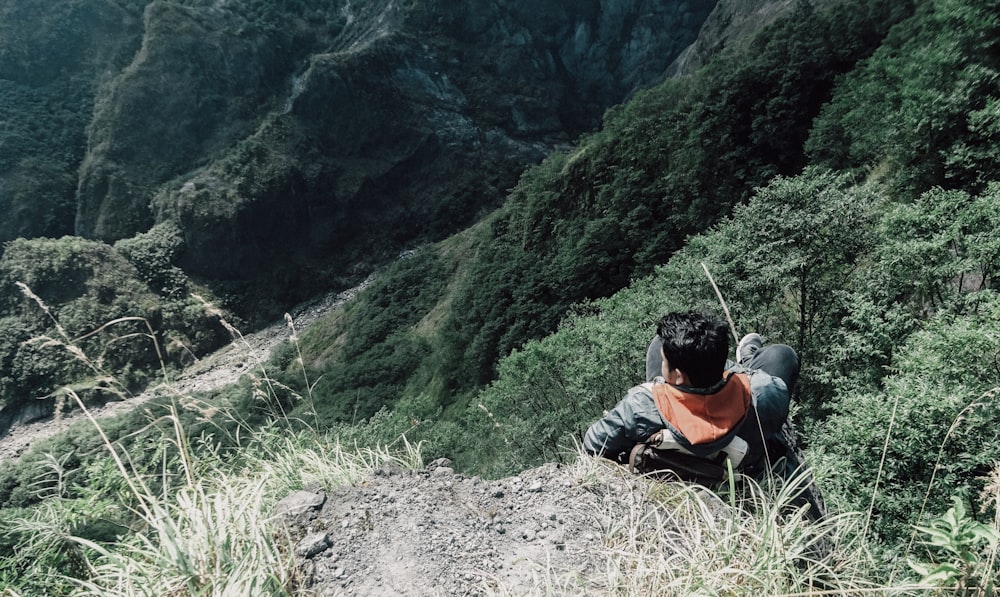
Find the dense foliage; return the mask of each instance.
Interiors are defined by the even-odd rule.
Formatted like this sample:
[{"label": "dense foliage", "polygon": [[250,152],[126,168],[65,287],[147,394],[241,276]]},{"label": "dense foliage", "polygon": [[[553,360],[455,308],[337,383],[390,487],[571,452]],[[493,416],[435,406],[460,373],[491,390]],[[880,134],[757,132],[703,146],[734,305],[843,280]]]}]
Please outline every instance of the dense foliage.
[{"label": "dense foliage", "polygon": [[[384,396],[403,396],[411,377],[414,355],[422,355],[430,350],[427,340],[410,331],[419,327],[422,318],[440,299],[450,276],[448,265],[434,251],[419,251],[398,262],[383,276],[376,279],[367,290],[363,298],[348,305],[342,314],[318,325],[320,334],[310,333],[303,339],[302,350],[317,362],[324,363],[321,376],[317,376],[311,393],[325,398],[315,405],[317,415],[324,420],[362,420],[375,413],[384,402]],[[278,354],[278,362],[288,361],[292,370],[288,383],[294,383],[301,366],[291,359],[290,345],[284,357]],[[350,321],[350,327],[345,329],[345,321]],[[338,338],[335,342],[326,342],[330,338]]]},{"label": "dense foliage", "polygon": [[[115,247],[78,238],[18,240],[7,244],[0,262],[0,364],[0,424],[5,432],[18,416],[37,418],[65,405],[62,388],[68,386],[86,400],[119,399],[144,386],[150,378],[219,346],[225,337],[221,328],[206,311],[206,306],[191,294],[199,289],[170,263],[181,242],[175,229],[158,228]],[[108,384],[109,375],[117,378],[117,384]]]},{"label": "dense foliage", "polygon": [[[91,5],[81,2],[62,2],[44,6],[27,2],[14,4],[7,2],[0,9],[0,157],[0,177],[4,187],[0,197],[0,240],[40,236],[57,237],[73,233],[75,210],[76,173],[86,149],[86,125],[93,111],[98,62],[103,61],[110,65],[123,65],[139,44],[138,30],[124,24],[123,13],[132,12],[131,18],[136,20],[142,9]],[[104,26],[118,27],[119,35],[108,40],[98,32]],[[35,23],[30,32],[24,30],[24,22]]]},{"label": "dense foliage", "polygon": [[876,54],[847,76],[819,119],[806,146],[815,162],[835,167],[868,170],[890,169],[892,173],[888,182],[901,193],[920,193],[934,185],[979,187],[991,179],[989,174],[998,157],[994,141],[998,133],[997,70],[1000,66],[1000,24],[994,2],[972,3],[961,0],[940,0],[919,3],[918,14],[894,28]]}]

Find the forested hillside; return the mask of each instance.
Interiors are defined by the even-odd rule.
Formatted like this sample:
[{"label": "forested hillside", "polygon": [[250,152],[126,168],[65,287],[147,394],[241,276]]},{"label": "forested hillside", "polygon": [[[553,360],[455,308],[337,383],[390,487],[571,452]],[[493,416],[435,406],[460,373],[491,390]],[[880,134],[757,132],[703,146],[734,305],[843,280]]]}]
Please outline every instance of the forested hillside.
[{"label": "forested hillside", "polygon": [[[811,162],[806,150],[811,128],[834,93],[837,81],[875,50],[892,23],[908,16],[914,8],[894,3],[840,3],[820,12],[804,2],[745,46],[725,54],[692,76],[669,81],[608,112],[601,131],[584,137],[572,151],[556,153],[525,174],[503,207],[463,234],[424,249],[390,268],[356,304],[303,339],[304,358],[315,380],[320,419],[332,422],[366,417],[398,400],[416,400],[430,411],[414,413],[420,419],[441,409],[463,409],[480,388],[495,378],[497,361],[526,342],[550,334],[572,305],[612,294],[666,262],[693,235],[712,226],[776,176],[796,176]],[[648,340],[649,332],[634,340],[637,346]]]},{"label": "forested hillside", "polygon": [[[0,242],[0,329],[0,434],[12,424],[53,412],[52,390],[73,382],[86,400],[101,400],[100,392],[84,388],[74,359],[39,355],[25,340],[59,332],[17,283],[27,283],[72,338],[86,336],[90,351],[122,352],[111,334],[89,335],[106,321],[126,317],[145,317],[166,349],[160,358],[172,369],[225,343],[227,335],[202,304],[208,301],[245,329],[272,322],[301,300],[353,287],[405,250],[449,237],[496,209],[524,169],[598,125],[604,109],[661,80],[668,65],[693,40],[716,1],[465,2],[327,1],[101,0],[0,0]],[[130,391],[141,388],[160,364],[144,357],[131,368],[110,357]]]},{"label": "forested hillside", "polygon": [[[496,478],[547,462],[576,462],[580,433],[642,378],[643,356],[659,314],[676,309],[722,309],[705,271],[712,273],[741,333],[753,331],[796,348],[804,364],[792,415],[833,518],[861,521],[851,532],[830,531],[828,576],[818,585],[792,577],[782,591],[864,592],[916,586],[985,595],[994,590],[1000,541],[999,500],[1000,298],[995,290],[1000,254],[1000,3],[965,0],[796,2],[787,14],[715,56],[697,71],[638,92],[604,114],[603,125],[524,172],[499,207],[459,233],[421,245],[383,270],[356,300],[284,345],[261,372],[204,401],[164,400],[153,423],[138,413],[107,428],[108,441],[119,441],[128,464],[107,460],[97,438],[84,432],[0,466],[0,502],[16,523],[3,538],[4,546],[46,554],[39,564],[23,557],[2,559],[1,578],[43,578],[51,569],[86,578],[91,561],[127,569],[129,562],[101,550],[138,519],[149,521],[153,495],[196,485],[198,454],[216,466],[304,483],[307,473],[282,460],[277,472],[266,463],[277,440],[310,462],[330,458],[326,445],[418,447],[426,458],[448,457],[459,471]],[[144,263],[169,263],[174,229],[160,226],[121,245]],[[51,520],[94,543],[33,543],[30,520]],[[184,312],[194,283],[175,271],[176,313]],[[863,574],[842,585],[837,558],[848,553]],[[99,297],[115,280],[91,284],[86,290]],[[148,485],[138,488],[116,469],[132,471]],[[31,251],[31,242],[17,241],[7,251]],[[29,482],[39,470],[50,472],[39,487]],[[295,582],[267,577],[286,589]],[[159,275],[155,267],[131,275]],[[74,443],[88,449],[59,452]]]}]

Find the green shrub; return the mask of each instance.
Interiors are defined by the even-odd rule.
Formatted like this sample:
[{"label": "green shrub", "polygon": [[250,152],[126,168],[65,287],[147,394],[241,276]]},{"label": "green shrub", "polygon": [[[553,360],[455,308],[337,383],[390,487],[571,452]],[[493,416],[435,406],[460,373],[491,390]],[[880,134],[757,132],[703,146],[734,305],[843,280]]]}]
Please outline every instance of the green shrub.
[{"label": "green shrub", "polygon": [[892,374],[866,393],[841,393],[834,402],[835,414],[814,431],[816,442],[841,474],[826,480],[826,486],[848,501],[849,507],[865,510],[872,506],[873,530],[891,543],[904,541],[913,525],[928,522],[920,516],[946,510],[953,494],[970,501],[981,492],[984,478],[1000,458],[1000,439],[995,422],[1000,415],[996,398],[997,374],[1000,369],[1000,298],[990,292],[979,296],[984,303],[977,314],[961,317],[943,314],[927,321],[922,331],[915,332],[898,349],[892,365]]},{"label": "green shrub", "polygon": [[914,197],[935,185],[977,191],[992,175],[998,156],[993,138],[997,129],[996,108],[1000,92],[995,74],[1000,66],[997,49],[1000,30],[996,1],[943,0],[920,3],[915,14],[892,29],[885,42],[870,59],[846,76],[834,92],[832,101],[823,109],[806,146],[814,162],[837,168],[859,168],[887,176],[896,188]]},{"label": "green shrub", "polygon": [[177,224],[172,222],[165,222],[155,226],[146,233],[139,234],[131,238],[119,240],[114,245],[114,249],[128,260],[137,269],[140,279],[149,287],[165,298],[175,298],[189,292],[188,283],[185,275],[175,264],[184,246],[183,232]]},{"label": "green shrub", "polygon": [[[46,397],[51,411],[53,394],[62,386],[71,386],[88,399],[109,399],[140,388],[171,363],[180,363],[219,345],[225,336],[198,299],[178,291],[190,288],[185,281],[165,299],[147,286],[148,278],[113,248],[102,243],[75,237],[56,239],[15,240],[7,244],[0,264],[0,327],[5,333],[0,341],[0,401],[7,417],[16,417],[18,411],[30,401]],[[171,236],[162,229],[122,246],[150,272],[170,254],[169,248],[153,249],[157,235]],[[121,386],[107,381],[112,375]]]}]

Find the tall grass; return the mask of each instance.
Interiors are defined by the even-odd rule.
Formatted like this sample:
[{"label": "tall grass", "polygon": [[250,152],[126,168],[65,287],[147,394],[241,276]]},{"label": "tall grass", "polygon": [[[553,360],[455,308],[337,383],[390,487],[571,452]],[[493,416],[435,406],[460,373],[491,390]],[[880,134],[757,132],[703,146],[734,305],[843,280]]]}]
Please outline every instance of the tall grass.
[{"label": "tall grass", "polygon": [[630,500],[628,513],[607,536],[608,553],[605,584],[613,595],[805,595],[866,593],[877,589],[877,564],[863,539],[862,518],[856,513],[832,515],[818,522],[811,521],[797,498],[808,486],[809,476],[803,473],[786,480],[775,479],[776,492],[764,488],[747,478],[731,492],[714,493],[694,485],[649,481],[638,500]]},{"label": "tall grass", "polygon": [[[930,528],[951,534],[945,540],[928,535],[928,527],[914,527],[923,538],[921,545],[933,546],[938,552],[924,568],[936,574],[926,574],[912,564],[932,555],[890,548],[873,540],[871,511],[843,511],[816,522],[807,517],[803,497],[813,477],[838,474],[832,470],[804,472],[785,479],[772,474],[759,484],[750,479],[716,492],[688,484],[651,481],[626,489],[609,487],[607,468],[633,479],[617,465],[581,455],[575,465],[577,476],[587,484],[606,487],[597,492],[609,494],[614,508],[625,503],[629,509],[624,514],[612,508],[594,514],[617,522],[606,535],[606,566],[602,578],[562,574],[541,562],[530,595],[596,594],[629,596],[650,595],[928,595],[996,595],[994,583],[962,583],[969,579],[1000,578],[1000,463],[980,500],[983,512],[994,516],[990,524],[976,526],[973,521],[946,514]],[[997,535],[997,541],[974,541],[973,532],[980,537]],[[500,588],[496,594],[509,595]]]},{"label": "tall grass", "polygon": [[[122,489],[104,497],[76,488],[86,499],[69,499],[63,460],[52,454],[46,459],[47,473],[38,489],[47,493],[45,500],[31,510],[4,515],[5,534],[21,538],[16,548],[20,558],[7,560],[0,576],[0,595],[60,594],[126,597],[272,595],[298,595],[299,581],[291,539],[270,518],[274,504],[290,492],[310,484],[326,488],[355,483],[390,461],[404,467],[421,467],[420,446],[404,442],[401,450],[350,448],[285,415],[262,362],[254,370],[253,395],[273,412],[269,423],[257,428],[250,428],[238,414],[222,404],[210,404],[173,391],[165,374],[163,383],[170,398],[166,413],[140,432],[163,434],[151,442],[169,446],[158,478],[151,478],[139,464],[146,455],[129,453],[122,444],[111,440],[81,398],[70,388],[63,390],[88,418],[101,437],[110,466],[101,466],[104,474],[118,478],[102,484]],[[102,542],[74,534],[81,524],[105,513],[121,518],[129,530],[116,541]],[[113,376],[85,354],[52,317],[60,337],[43,339],[46,345],[69,352],[103,378],[113,380]],[[208,428],[225,434],[225,445],[210,433],[192,440],[182,422],[184,410],[196,412],[196,419],[220,422]],[[25,287],[24,291],[52,318],[49,308]],[[2,578],[16,569],[16,580]],[[244,339],[233,327],[234,342]]]},{"label": "tall grass", "polygon": [[269,595],[294,595],[299,582],[291,542],[271,521],[270,512],[277,500],[302,485],[318,483],[327,488],[359,481],[389,460],[408,467],[420,465],[419,446],[408,445],[408,451],[398,457],[382,450],[345,450],[337,441],[307,432],[291,435],[284,429],[273,426],[252,434],[254,455],[241,461],[239,468],[224,460],[204,461],[214,456],[200,456],[200,475],[187,477],[183,484],[166,496],[142,495],[147,506],[140,512],[138,530],[113,546],[105,546],[80,538],[72,538],[97,555],[88,559],[89,574],[86,580],[77,580],[75,595],[128,596],[196,595],[201,596]]}]

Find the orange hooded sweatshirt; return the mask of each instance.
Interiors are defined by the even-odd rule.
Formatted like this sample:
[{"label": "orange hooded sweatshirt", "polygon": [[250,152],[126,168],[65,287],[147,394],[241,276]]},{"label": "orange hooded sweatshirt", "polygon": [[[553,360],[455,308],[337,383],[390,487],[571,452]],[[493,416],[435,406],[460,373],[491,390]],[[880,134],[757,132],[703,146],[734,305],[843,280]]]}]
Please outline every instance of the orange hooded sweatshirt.
[{"label": "orange hooded sweatshirt", "polygon": [[720,439],[734,430],[746,416],[751,402],[750,380],[746,374],[730,374],[724,384],[714,393],[691,392],[691,388],[663,383],[653,385],[652,392],[657,408],[664,419],[693,445],[707,444]]}]

